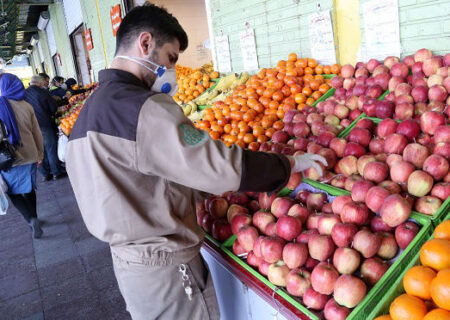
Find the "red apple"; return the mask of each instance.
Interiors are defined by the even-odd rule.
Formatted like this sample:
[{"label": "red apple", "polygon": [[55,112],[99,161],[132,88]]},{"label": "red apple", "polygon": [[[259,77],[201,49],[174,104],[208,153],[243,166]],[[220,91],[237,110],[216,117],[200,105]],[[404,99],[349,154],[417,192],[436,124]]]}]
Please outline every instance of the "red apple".
[{"label": "red apple", "polygon": [[419,50],[414,54],[414,60],[417,62],[423,62],[428,59],[432,57],[432,52],[429,50],[424,48]]},{"label": "red apple", "polygon": [[403,250],[405,250],[416,235],[419,231],[419,227],[413,222],[409,221],[399,225],[395,230],[395,238],[399,247]]},{"label": "red apple", "polygon": [[358,202],[364,202],[367,194],[368,190],[374,186],[375,185],[371,182],[366,180],[360,180],[356,182],[355,182],[351,191],[351,196],[353,201]]},{"label": "red apple", "polygon": [[281,198],[276,198],[272,203],[271,207],[271,211],[274,216],[278,218],[284,215],[287,215],[287,213],[294,203],[294,202],[291,198],[283,197],[279,197]]},{"label": "red apple", "polygon": [[286,285],[286,281],[288,273],[289,275],[290,270],[284,263],[283,261],[278,261],[275,263],[273,263],[269,266],[268,271],[268,278],[271,283],[277,286],[285,287]]},{"label": "red apple", "polygon": [[239,242],[244,249],[244,250],[249,251],[253,250],[254,244],[256,240],[259,236],[257,229],[251,226],[243,226],[237,233],[237,238]]},{"label": "red apple", "polygon": [[363,179],[360,175],[356,174],[354,174],[345,179],[344,189],[348,191],[351,191],[355,182],[359,181]]},{"label": "red apple", "polygon": [[387,225],[391,227],[395,227],[401,224],[407,220],[411,212],[411,207],[407,200],[401,196],[397,194],[392,194],[386,198],[381,207],[380,211],[380,215],[382,219]]},{"label": "red apple", "polygon": [[402,95],[410,95],[410,94],[412,90],[412,86],[409,84],[404,82],[397,85],[394,91],[395,96],[398,97]]},{"label": "red apple", "polygon": [[381,245],[377,253],[378,256],[385,260],[389,260],[395,257],[397,253],[398,249],[398,247],[397,243],[393,234],[388,232],[382,232],[381,234],[380,232],[381,240]]},{"label": "red apple", "polygon": [[433,135],[434,134],[436,129],[440,126],[445,125],[445,118],[443,114],[433,111],[427,111],[420,116],[420,125],[423,132]]},{"label": "red apple", "polygon": [[260,257],[257,257],[254,253],[253,251],[250,251],[247,256],[247,263],[252,266],[256,268],[258,268],[262,262],[264,260]]},{"label": "red apple", "polygon": [[376,162],[371,162],[366,165],[363,172],[363,175],[365,179],[378,183],[384,180],[388,177],[389,170],[388,166],[384,163],[375,161]]},{"label": "red apple", "polygon": [[214,220],[214,219],[210,214],[206,214],[203,218],[201,225],[204,230],[208,233],[211,233]]},{"label": "red apple", "polygon": [[319,219],[323,214],[322,212],[316,212],[314,213],[309,215],[309,216],[306,223],[307,229],[318,229],[318,225]]},{"label": "red apple", "polygon": [[308,250],[306,244],[300,243],[289,243],[284,246],[283,250],[282,255],[283,260],[290,269],[297,268],[303,266],[306,262],[308,258]]},{"label": "red apple", "polygon": [[390,170],[390,176],[392,180],[393,181],[397,183],[407,183],[409,175],[413,172],[415,171],[415,169],[414,165],[409,162],[401,160],[393,164]]},{"label": "red apple", "polygon": [[394,231],[394,228],[391,227],[386,224],[379,216],[375,216],[371,221],[371,225],[370,226],[372,231],[375,232],[390,232]]},{"label": "red apple", "polygon": [[369,144],[369,148],[370,152],[374,154],[378,154],[383,153],[384,149],[384,139],[380,138],[375,138],[374,140],[373,138]]},{"label": "red apple", "polygon": [[390,180],[386,180],[381,182],[377,185],[385,189],[391,193],[392,194],[398,194],[402,192],[402,189],[399,184],[396,183]]},{"label": "red apple", "polygon": [[357,166],[358,172],[362,177],[365,166],[368,164],[368,163],[376,161],[375,157],[372,155],[362,155],[357,161]]},{"label": "red apple", "polygon": [[204,217],[205,216],[209,213],[208,212],[202,208],[198,208],[200,209],[197,209],[196,215],[197,219],[197,224],[201,226],[202,226],[202,222]]},{"label": "red apple", "polygon": [[320,261],[324,261],[331,257],[334,251],[335,246],[330,236],[322,235],[314,235],[314,234],[310,236],[308,243],[308,247],[310,255],[312,258]]},{"label": "red apple", "polygon": [[229,238],[232,234],[231,227],[229,223],[225,220],[224,219],[220,219],[213,222],[211,231],[213,238],[214,238],[220,242],[223,242]]},{"label": "red apple", "polygon": [[416,120],[405,120],[400,123],[397,128],[396,132],[405,136],[409,139],[412,140],[416,138],[419,135],[420,131],[420,127]]},{"label": "red apple", "polygon": [[432,176],[435,180],[435,181],[439,181],[440,180],[446,176],[449,170],[449,164],[447,160],[443,157],[439,155],[433,154],[428,157],[423,164],[423,170]]},{"label": "red apple", "polygon": [[437,57],[431,57],[429,58],[424,60],[423,63],[423,71],[426,76],[430,76],[437,73],[438,70],[441,66],[442,68],[442,60]]},{"label": "red apple", "polygon": [[385,138],[390,135],[396,132],[398,124],[395,120],[391,119],[383,119],[378,125],[376,129],[376,133],[378,137]]},{"label": "red apple", "polygon": [[347,177],[353,174],[357,173],[357,159],[355,156],[351,155],[350,156],[346,156],[339,161],[337,165],[339,168],[342,174]]},{"label": "red apple", "polygon": [[259,202],[256,200],[251,200],[248,205],[248,207],[250,210],[250,211],[252,214],[260,210]]},{"label": "red apple", "polygon": [[261,209],[268,210],[270,210],[273,202],[277,197],[276,193],[273,193],[270,197],[267,192],[263,192],[258,194],[258,201],[260,205]]},{"label": "red apple", "polygon": [[384,146],[384,152],[388,154],[391,153],[402,154],[404,150],[408,143],[408,141],[406,137],[400,134],[394,133],[386,137],[386,138]]},{"label": "red apple", "polygon": [[208,208],[210,213],[215,219],[219,219],[224,217],[227,215],[228,205],[228,201],[223,198],[217,197],[209,201],[209,208]]},{"label": "red apple", "polygon": [[245,193],[241,192],[232,192],[227,195],[227,200],[230,205],[232,204],[236,204],[240,205],[245,206],[248,204],[249,200],[248,196]]},{"label": "red apple", "polygon": [[268,276],[268,272],[269,266],[272,264],[267,262],[263,260],[262,260],[258,268],[258,271],[265,276]]},{"label": "red apple", "polygon": [[381,245],[381,239],[379,235],[372,232],[366,229],[362,229],[355,234],[353,242],[353,248],[359,252],[365,258],[369,258],[375,256],[379,249]]},{"label": "red apple", "polygon": [[450,183],[448,182],[442,182],[434,185],[432,191],[431,190],[431,195],[440,199],[443,201],[445,201],[450,195]]},{"label": "red apple", "polygon": [[296,242],[299,243],[308,244],[309,239],[312,234],[316,234],[318,235],[319,233],[317,229],[309,229],[311,230],[306,230],[304,231],[297,237]]},{"label": "red apple", "polygon": [[442,201],[438,198],[433,196],[424,196],[415,201],[415,210],[418,212],[428,215],[432,215],[436,213],[442,205]]},{"label": "red apple", "polygon": [[362,263],[361,268],[361,273],[363,278],[367,284],[371,286],[375,285],[386,272],[388,270],[389,266],[380,259],[376,257],[367,259]]},{"label": "red apple", "polygon": [[396,76],[400,77],[405,78],[408,76],[409,72],[408,66],[405,63],[399,62],[395,63],[394,63],[390,69],[390,72],[391,76]]},{"label": "red apple", "polygon": [[359,267],[361,259],[360,260],[360,255],[356,250],[346,247],[339,247],[335,252],[333,258],[333,264],[337,270],[341,274],[353,274]]},{"label": "red apple", "polygon": [[321,262],[317,260],[310,257],[309,257],[304,266],[304,270],[305,269],[311,272],[312,272],[312,271],[316,265],[317,265]]},{"label": "red apple", "polygon": [[266,228],[269,223],[271,223],[275,222],[275,217],[269,212],[262,211],[258,211],[253,214],[253,216],[252,221],[253,225],[257,227],[261,232],[265,233]]},{"label": "red apple", "polygon": [[267,224],[265,229],[264,234],[270,237],[276,237],[276,224],[275,222],[271,222]]},{"label": "red apple", "polygon": [[368,222],[367,221],[369,216],[369,212],[368,209],[365,204],[362,203],[350,202],[346,204],[345,204],[340,214],[342,222],[347,223],[352,223],[358,225],[363,225]]},{"label": "red apple", "polygon": [[345,320],[349,314],[350,314],[351,310],[345,307],[340,306],[334,299],[330,299],[326,304],[324,308],[324,315],[326,320]]},{"label": "red apple", "polygon": [[334,225],[341,222],[341,220],[339,216],[334,214],[323,214],[323,215],[319,217],[318,224],[318,230],[320,234],[325,235],[331,235]]},{"label": "red apple", "polygon": [[262,241],[261,246],[261,253],[264,260],[270,263],[274,263],[278,261],[282,258],[282,254],[283,248],[285,244],[285,242],[282,238],[267,237]]},{"label": "red apple", "polygon": [[391,168],[395,162],[396,163],[398,161],[402,161],[403,159],[404,158],[400,155],[396,154],[389,154],[386,159],[386,164]]},{"label": "red apple", "polygon": [[281,216],[278,220],[276,224],[276,232],[278,236],[288,241],[291,241],[297,237],[300,233],[302,229],[302,224],[300,220],[294,217],[290,216]]},{"label": "red apple", "polygon": [[422,168],[423,164],[429,155],[429,152],[427,148],[418,143],[411,143],[406,146],[403,152],[403,160],[407,161],[411,163],[417,168]]},{"label": "red apple", "polygon": [[262,251],[261,253],[262,242],[264,241],[265,237],[266,236],[259,236],[254,243],[253,250],[252,250],[256,256],[262,258]]},{"label": "red apple", "polygon": [[301,221],[301,223],[305,223],[310,213],[310,211],[302,205],[300,204],[294,204],[289,210],[287,214],[289,216],[295,217]]},{"label": "red apple", "polygon": [[288,274],[286,278],[286,289],[288,293],[296,297],[303,297],[307,289],[311,287],[311,273],[303,269],[292,269]]},{"label": "red apple", "polygon": [[446,125],[436,128],[434,135],[434,143],[442,143],[440,142],[450,143],[450,125]]},{"label": "red apple", "polygon": [[341,158],[344,156],[344,152],[347,142],[345,139],[339,138],[334,138],[330,141],[329,148],[332,149],[334,152],[335,150],[336,155]]},{"label": "red apple", "polygon": [[352,202],[352,198],[350,196],[346,195],[344,195],[336,197],[332,203],[332,207],[333,213],[338,214],[338,215],[341,213],[342,209],[346,203],[351,202]]},{"label": "red apple", "polygon": [[359,304],[364,298],[366,294],[366,286],[364,282],[360,279],[354,276],[350,275],[341,275],[337,280],[335,284],[334,291],[334,298],[339,305],[349,308],[353,308]]},{"label": "red apple", "polygon": [[251,226],[252,222],[252,218],[250,215],[246,214],[238,214],[234,216],[231,222],[231,229],[233,234],[237,234],[240,229],[246,226]]},{"label": "red apple", "polygon": [[352,142],[348,142],[344,150],[344,156],[349,156],[354,155],[352,156],[360,157],[365,154],[366,154],[366,152],[365,148],[357,143]]},{"label": "red apple", "polygon": [[330,264],[326,262],[321,262],[314,268],[311,274],[311,284],[313,289],[318,292],[322,294],[328,295],[332,294],[334,288],[334,284],[338,278],[339,274],[335,268]]},{"label": "red apple", "polygon": [[237,256],[242,255],[247,253],[247,252],[240,244],[238,240],[235,240],[233,244],[232,250]]},{"label": "red apple", "polygon": [[247,208],[236,204],[233,204],[228,208],[227,213],[227,221],[231,223],[233,217],[238,214],[248,214],[249,212]]},{"label": "red apple", "polygon": [[333,213],[332,206],[332,204],[330,203],[326,203],[322,208],[322,212],[325,213]]},{"label": "red apple", "polygon": [[433,153],[439,155],[443,156],[445,158],[449,161],[450,161],[450,143],[442,142],[440,142],[435,145],[433,149]]},{"label": "red apple", "polygon": [[331,234],[332,239],[337,246],[340,247],[345,247],[350,246],[353,240],[354,235],[357,233],[358,229],[355,225],[351,224],[340,223],[336,223],[333,227]]},{"label": "red apple", "polygon": [[388,83],[388,89],[390,92],[394,92],[398,85],[404,82],[404,79],[400,77],[396,76],[391,78],[390,79]]},{"label": "red apple", "polygon": [[361,128],[355,127],[350,133],[348,139],[348,141],[357,143],[362,146],[366,148],[369,144],[371,139],[371,134],[369,130]]},{"label": "red apple", "polygon": [[307,208],[310,210],[321,210],[327,199],[327,198],[326,194],[322,193],[310,193],[307,198],[306,204],[307,202]]},{"label": "red apple", "polygon": [[433,177],[427,173],[423,171],[419,170],[417,170],[412,173],[409,176],[407,185],[408,187],[408,193],[417,197],[421,197],[426,195],[431,191],[433,184]]},{"label": "red apple", "polygon": [[299,192],[296,197],[296,198],[300,203],[305,204],[306,204],[306,202],[307,198],[310,193],[310,192],[306,190],[301,190],[303,191],[299,191]]}]

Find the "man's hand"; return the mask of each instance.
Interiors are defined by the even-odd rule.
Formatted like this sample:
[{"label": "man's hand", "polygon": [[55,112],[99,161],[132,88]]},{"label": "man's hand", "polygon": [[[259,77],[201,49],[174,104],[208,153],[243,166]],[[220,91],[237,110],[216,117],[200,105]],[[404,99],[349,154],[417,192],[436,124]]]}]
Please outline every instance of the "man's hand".
[{"label": "man's hand", "polygon": [[288,158],[291,162],[291,173],[294,173],[304,171],[309,168],[314,167],[318,172],[321,177],[323,175],[323,171],[321,167],[316,161],[320,162],[321,163],[325,166],[327,165],[327,162],[325,158],[319,155],[307,153],[297,156],[292,156]]},{"label": "man's hand", "polygon": [[42,164],[42,160],[40,160],[37,162],[37,166],[40,167]]}]

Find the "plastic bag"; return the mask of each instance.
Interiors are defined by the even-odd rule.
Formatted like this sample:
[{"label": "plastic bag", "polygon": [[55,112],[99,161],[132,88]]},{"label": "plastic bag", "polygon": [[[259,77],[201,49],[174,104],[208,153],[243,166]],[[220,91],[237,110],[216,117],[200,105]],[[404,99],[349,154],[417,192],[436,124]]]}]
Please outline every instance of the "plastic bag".
[{"label": "plastic bag", "polygon": [[61,133],[60,134],[58,140],[58,148],[57,153],[58,151],[58,157],[60,161],[65,162],[65,154],[66,146],[68,142],[68,137],[65,135]]},{"label": "plastic bag", "polygon": [[4,215],[7,213],[8,205],[9,207],[8,199],[6,196],[6,192],[8,189],[8,187],[6,183],[3,179],[1,175],[0,176],[0,215]]}]

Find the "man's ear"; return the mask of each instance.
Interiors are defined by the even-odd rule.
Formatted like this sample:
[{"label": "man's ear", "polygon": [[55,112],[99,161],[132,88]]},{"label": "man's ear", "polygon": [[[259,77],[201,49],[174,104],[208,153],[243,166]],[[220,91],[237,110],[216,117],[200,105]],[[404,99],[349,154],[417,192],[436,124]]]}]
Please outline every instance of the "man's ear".
[{"label": "man's ear", "polygon": [[154,49],[156,44],[154,39],[151,33],[149,32],[141,32],[141,33],[138,38],[138,48],[141,55],[142,56],[150,56]]}]

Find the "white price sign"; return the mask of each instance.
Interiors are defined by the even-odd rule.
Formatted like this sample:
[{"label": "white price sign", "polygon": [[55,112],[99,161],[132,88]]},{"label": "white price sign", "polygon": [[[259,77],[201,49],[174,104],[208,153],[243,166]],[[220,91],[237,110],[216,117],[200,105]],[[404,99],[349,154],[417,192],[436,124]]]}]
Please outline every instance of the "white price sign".
[{"label": "white price sign", "polygon": [[243,62],[245,71],[251,71],[258,70],[259,68],[256,49],[255,38],[253,29],[247,29],[240,33],[240,43]]},{"label": "white price sign", "polygon": [[217,63],[218,65],[217,70],[220,72],[227,73],[231,72],[231,63],[230,52],[228,36],[224,35],[220,36],[215,37],[215,47],[217,58]]},{"label": "white price sign", "polygon": [[336,64],[336,55],[332,23],[330,13],[329,11],[324,11],[309,15],[309,35],[310,40],[311,56],[318,60],[320,64]]},{"label": "white price sign", "polygon": [[365,44],[365,61],[369,58],[383,59],[388,56],[395,56],[399,57],[401,53],[399,29],[398,4],[398,0],[370,0],[362,5],[363,18],[364,22]]}]

